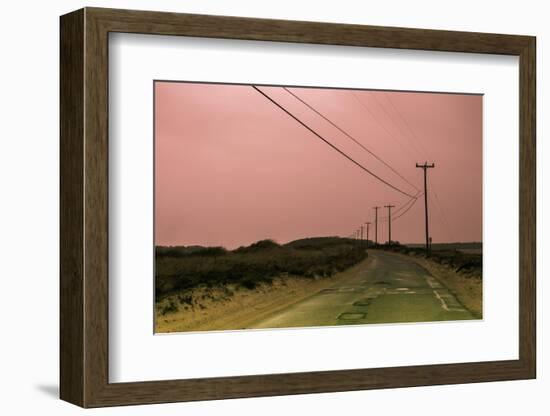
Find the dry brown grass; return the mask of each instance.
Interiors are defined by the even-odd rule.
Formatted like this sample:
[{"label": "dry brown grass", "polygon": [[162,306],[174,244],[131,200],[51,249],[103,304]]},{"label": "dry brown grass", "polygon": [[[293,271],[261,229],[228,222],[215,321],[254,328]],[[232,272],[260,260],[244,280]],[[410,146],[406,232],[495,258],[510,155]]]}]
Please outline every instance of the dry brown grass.
[{"label": "dry brown grass", "polygon": [[483,285],[481,277],[456,272],[445,265],[432,261],[423,257],[411,256],[403,254],[397,254],[401,256],[406,256],[416,262],[427,270],[450,290],[465,307],[477,318],[482,318],[482,293]]},{"label": "dry brown grass", "polygon": [[[211,288],[204,287],[186,291],[184,295],[173,295],[156,304],[156,319],[155,332],[160,333],[175,332],[238,329],[244,329],[253,322],[302,300],[335,283],[335,278],[312,279],[291,277],[274,279],[272,284],[263,283],[251,290],[235,285],[230,285]],[[174,311],[172,305],[178,308]],[[163,315],[162,310],[168,311]]]}]

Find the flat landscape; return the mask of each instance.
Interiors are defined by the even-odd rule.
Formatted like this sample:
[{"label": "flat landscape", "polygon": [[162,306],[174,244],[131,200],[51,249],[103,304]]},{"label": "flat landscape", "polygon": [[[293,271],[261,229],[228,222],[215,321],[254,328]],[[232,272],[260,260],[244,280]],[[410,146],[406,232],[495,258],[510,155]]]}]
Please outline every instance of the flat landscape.
[{"label": "flat landscape", "polygon": [[[168,277],[164,277],[164,291],[157,291],[156,315],[156,332],[167,332],[268,328],[305,327],[411,322],[426,322],[477,319],[481,318],[482,279],[471,269],[459,271],[450,262],[429,260],[417,255],[381,249],[367,250],[350,239],[302,239],[285,246],[263,244],[252,257],[248,249],[249,260],[254,259],[254,268],[260,277],[255,278],[245,272],[242,278],[218,279],[210,269],[211,284],[194,284],[187,282],[187,288],[180,288],[172,281],[172,289],[168,290]],[[226,257],[225,262],[236,262],[244,270],[249,270],[243,264],[243,254],[248,251],[242,249],[232,253],[219,254]],[[316,258],[320,252],[333,252],[332,258],[313,269],[306,259]],[[296,273],[299,269],[283,255],[289,249],[300,254],[301,276]],[[283,267],[283,260],[293,265],[295,274],[273,271]],[[162,270],[177,269],[178,256],[164,263]],[[237,259],[227,260],[233,255],[242,256]],[[272,258],[267,264],[259,259]],[[194,254],[194,263],[201,256]],[[202,258],[206,264],[214,264]],[[219,257],[218,264],[224,263]]]},{"label": "flat landscape", "polygon": [[[436,251],[455,250],[465,253],[478,254],[482,254],[482,243],[478,242],[465,242],[463,243],[437,243],[432,245],[432,250]],[[406,244],[407,247],[412,248],[422,248],[425,246],[422,244]]]}]

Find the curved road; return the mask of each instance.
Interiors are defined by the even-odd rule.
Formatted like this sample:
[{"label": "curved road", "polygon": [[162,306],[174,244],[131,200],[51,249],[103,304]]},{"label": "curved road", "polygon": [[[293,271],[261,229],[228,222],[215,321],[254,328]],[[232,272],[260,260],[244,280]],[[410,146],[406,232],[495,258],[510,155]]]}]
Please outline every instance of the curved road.
[{"label": "curved road", "polygon": [[387,252],[369,250],[369,258],[338,276],[334,285],[253,324],[248,328],[271,328],[324,326],[379,323],[416,322],[475,319],[473,315],[457,301],[453,294],[426,270],[411,259]]}]

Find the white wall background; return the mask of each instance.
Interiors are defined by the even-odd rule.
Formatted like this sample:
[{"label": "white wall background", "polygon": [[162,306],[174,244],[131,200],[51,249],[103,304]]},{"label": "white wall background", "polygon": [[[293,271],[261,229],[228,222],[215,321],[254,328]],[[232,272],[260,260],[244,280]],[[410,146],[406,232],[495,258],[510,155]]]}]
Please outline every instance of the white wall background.
[{"label": "white wall background", "polygon": [[543,331],[545,309],[543,303],[550,298],[544,279],[543,241],[550,236],[549,224],[543,221],[542,214],[550,202],[542,190],[550,171],[541,166],[550,162],[550,146],[546,145],[543,128],[544,102],[550,98],[545,63],[550,53],[550,29],[545,2],[530,0],[518,1],[488,0],[483,2],[467,0],[444,2],[427,0],[382,2],[269,0],[260,2],[252,0],[234,0],[223,2],[212,0],[161,0],[82,1],[54,0],[47,2],[21,1],[4,3],[0,19],[2,54],[0,100],[0,188],[2,197],[0,205],[0,270],[2,341],[0,345],[0,409],[6,414],[77,414],[83,410],[58,400],[58,176],[58,89],[59,85],[58,16],[83,6],[97,6],[287,19],[537,35],[538,39],[538,230],[539,379],[535,381],[525,381],[282,397],[92,410],[87,414],[182,414],[205,415],[229,414],[250,415],[308,414],[327,415],[348,411],[365,413],[441,415],[488,414],[513,415],[518,414],[545,415],[550,407],[546,396],[550,385],[550,361],[546,360],[544,348],[549,334]]}]

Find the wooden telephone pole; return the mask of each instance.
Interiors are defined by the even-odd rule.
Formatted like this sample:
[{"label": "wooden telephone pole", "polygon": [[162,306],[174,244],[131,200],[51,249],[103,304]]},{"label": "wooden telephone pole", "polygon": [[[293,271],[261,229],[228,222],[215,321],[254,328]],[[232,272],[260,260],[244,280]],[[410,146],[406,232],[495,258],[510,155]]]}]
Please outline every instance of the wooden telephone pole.
[{"label": "wooden telephone pole", "polygon": [[431,247],[430,243],[429,228],[428,205],[427,182],[427,169],[436,167],[434,163],[428,165],[426,161],[424,164],[416,163],[416,168],[423,168],[424,178],[424,189],[425,211],[425,237],[426,251],[426,255],[429,255]]},{"label": "wooden telephone pole", "polygon": [[366,227],[366,244],[368,248],[369,242],[369,227],[371,223],[369,222],[367,222],[365,223]]},{"label": "wooden telephone pole", "polygon": [[375,245],[379,244],[378,243],[378,231],[377,233],[378,227],[378,209],[381,207],[376,206],[372,208],[375,210]]},{"label": "wooden telephone pole", "polygon": [[395,205],[386,205],[385,208],[388,208],[388,233],[389,231],[388,245],[391,245],[391,209],[395,207]]}]

